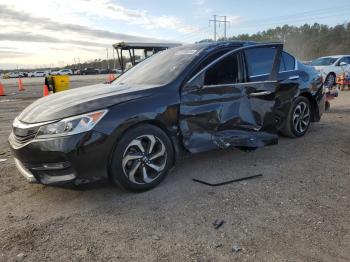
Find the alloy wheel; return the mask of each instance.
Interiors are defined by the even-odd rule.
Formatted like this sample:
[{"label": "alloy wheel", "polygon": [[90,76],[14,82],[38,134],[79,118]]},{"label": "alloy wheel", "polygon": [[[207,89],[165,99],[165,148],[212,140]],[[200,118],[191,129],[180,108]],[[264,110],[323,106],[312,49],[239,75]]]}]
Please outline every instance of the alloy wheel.
[{"label": "alloy wheel", "polygon": [[293,125],[295,130],[299,133],[304,133],[308,127],[310,122],[310,110],[308,105],[304,102],[300,102],[295,108],[293,115]]},{"label": "alloy wheel", "polygon": [[132,182],[138,184],[147,184],[151,183],[160,176],[160,175],[165,168],[167,159],[167,155],[166,148],[162,140],[157,137],[153,135],[143,135],[134,139],[129,143],[124,152],[122,160],[122,165],[125,176]]}]

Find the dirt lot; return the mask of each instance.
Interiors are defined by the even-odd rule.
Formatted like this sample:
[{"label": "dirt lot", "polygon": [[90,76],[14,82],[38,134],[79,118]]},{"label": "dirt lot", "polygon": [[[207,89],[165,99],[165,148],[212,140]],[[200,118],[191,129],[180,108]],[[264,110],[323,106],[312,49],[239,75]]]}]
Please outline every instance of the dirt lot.
[{"label": "dirt lot", "polygon": [[[18,94],[14,85],[7,88],[8,96],[0,98],[0,159],[8,159],[0,163],[0,261],[22,260],[27,261],[219,261],[350,261],[350,92],[345,91],[333,102],[331,112],[324,115],[321,122],[313,124],[305,137],[298,139],[281,138],[279,144],[248,153],[237,150],[217,151],[194,156],[178,164],[163,183],[154,190],[139,194],[128,193],[104,181],[83,190],[28,184],[16,170],[7,143],[7,138],[13,118],[41,93],[42,85],[27,84],[27,91]],[[192,177],[217,182],[260,173],[264,174],[261,178],[214,188],[191,182]],[[84,81],[77,79],[74,86],[102,81],[90,78]],[[217,231],[212,224],[217,218],[227,221]],[[239,245],[242,249],[236,253],[232,251],[232,245]]]}]

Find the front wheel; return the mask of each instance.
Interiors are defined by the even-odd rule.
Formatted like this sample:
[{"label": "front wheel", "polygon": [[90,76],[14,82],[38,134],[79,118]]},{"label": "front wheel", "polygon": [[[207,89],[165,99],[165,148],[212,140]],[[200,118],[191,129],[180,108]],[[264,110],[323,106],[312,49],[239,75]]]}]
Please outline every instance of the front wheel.
[{"label": "front wheel", "polygon": [[287,117],[285,126],[284,127],[281,131],[283,135],[294,138],[295,137],[300,137],[304,135],[307,131],[310,125],[311,121],[311,114],[312,114],[309,100],[305,97],[300,96],[294,101],[290,110]]},{"label": "front wheel", "polygon": [[128,190],[137,192],[151,189],[160,183],[165,177],[173,164],[173,158],[174,156],[172,144],[167,134],[157,127],[149,124],[143,124],[135,127],[129,130],[121,139],[117,144],[112,155],[112,159],[110,169],[110,177],[113,182]]}]

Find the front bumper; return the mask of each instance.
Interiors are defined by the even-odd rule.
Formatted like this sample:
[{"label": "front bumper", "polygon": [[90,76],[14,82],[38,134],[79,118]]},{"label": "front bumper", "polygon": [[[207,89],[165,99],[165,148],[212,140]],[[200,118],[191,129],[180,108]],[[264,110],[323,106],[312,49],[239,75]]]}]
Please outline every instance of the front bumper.
[{"label": "front bumper", "polygon": [[26,179],[29,183],[38,183],[38,181],[30,171],[23,165],[21,161],[16,158],[14,159],[15,163],[15,164],[18,170]]},{"label": "front bumper", "polygon": [[106,177],[108,173],[109,154],[113,146],[112,138],[104,134],[92,130],[92,131],[85,133],[70,136],[45,139],[34,139],[23,144],[19,144],[12,132],[9,138],[9,143],[15,158],[15,164],[20,173],[26,178],[28,182],[35,183],[40,183],[50,185],[63,184],[78,180],[86,182],[93,181]]}]

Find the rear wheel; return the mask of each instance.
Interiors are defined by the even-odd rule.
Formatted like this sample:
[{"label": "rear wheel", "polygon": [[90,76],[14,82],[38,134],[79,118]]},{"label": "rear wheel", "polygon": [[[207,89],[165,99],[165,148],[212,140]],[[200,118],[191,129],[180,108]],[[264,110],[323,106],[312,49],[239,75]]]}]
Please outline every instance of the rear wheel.
[{"label": "rear wheel", "polygon": [[128,190],[135,191],[143,191],[148,190],[156,186],[164,179],[173,163],[173,148],[170,139],[162,130],[155,126],[147,124],[144,124],[131,129],[121,138],[113,152],[110,170],[110,177],[113,182]]},{"label": "rear wheel", "polygon": [[288,114],[285,126],[284,127],[281,131],[283,135],[290,137],[300,137],[304,135],[307,131],[310,125],[311,121],[311,108],[309,100],[306,97],[300,96],[294,102]]}]

